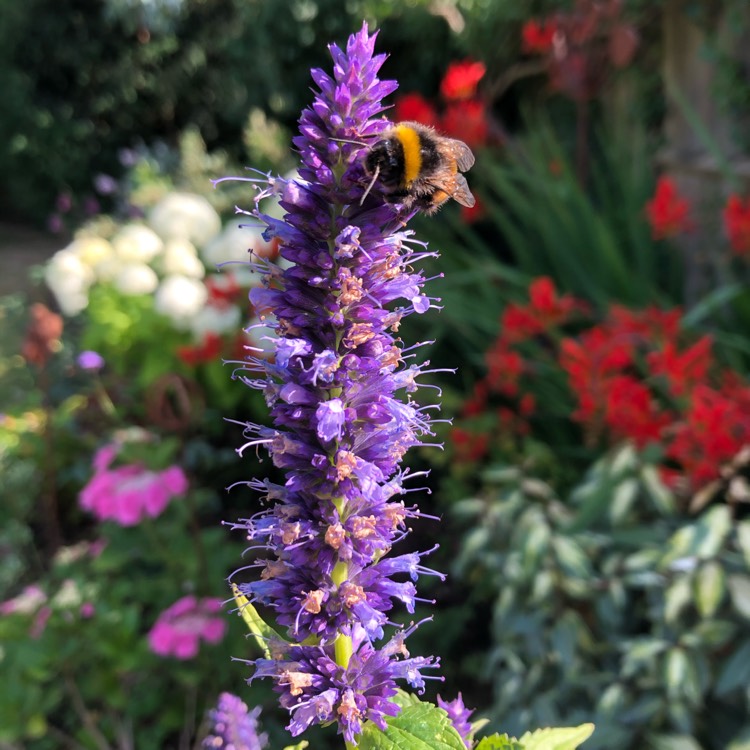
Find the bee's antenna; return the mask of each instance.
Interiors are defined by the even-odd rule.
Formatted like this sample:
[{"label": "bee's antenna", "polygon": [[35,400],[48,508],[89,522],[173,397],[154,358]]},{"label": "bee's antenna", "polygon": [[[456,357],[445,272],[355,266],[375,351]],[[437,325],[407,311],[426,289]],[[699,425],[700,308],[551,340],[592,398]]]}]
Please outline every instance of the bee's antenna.
[{"label": "bee's antenna", "polygon": [[380,166],[378,165],[375,170],[371,180],[366,189],[360,201],[360,207],[364,202],[365,200],[379,176]]},{"label": "bee's antenna", "polygon": [[333,137],[329,139],[341,143],[347,143],[365,148],[369,145],[363,142],[354,140]]}]

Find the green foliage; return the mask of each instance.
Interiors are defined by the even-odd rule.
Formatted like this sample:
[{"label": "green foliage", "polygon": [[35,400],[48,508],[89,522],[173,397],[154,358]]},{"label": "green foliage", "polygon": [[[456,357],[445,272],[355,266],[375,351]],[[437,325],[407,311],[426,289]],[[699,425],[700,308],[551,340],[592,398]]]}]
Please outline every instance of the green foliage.
[{"label": "green foliage", "polygon": [[129,529],[105,523],[98,532],[107,544],[99,554],[88,541],[60,549],[47,573],[37,582],[48,598],[37,610],[20,611],[0,617],[0,640],[3,644],[0,667],[6,687],[0,697],[0,741],[30,748],[53,748],[76,743],[113,743],[127,735],[134,747],[172,747],[179,732],[191,733],[222,690],[242,691],[249,700],[240,671],[216,666],[227,665],[242,633],[237,619],[230,620],[232,633],[216,646],[202,645],[197,659],[182,662],[150,653],[145,636],[161,611],[188,592],[225,598],[222,579],[239,550],[208,525],[202,531],[194,530],[197,517],[215,506],[215,499],[199,493],[174,501],[159,519]]},{"label": "green foliage", "polygon": [[529,120],[527,134],[508,152],[506,161],[499,164],[491,159],[480,162],[475,184],[490,217],[506,238],[514,267],[530,276],[551,275],[563,289],[577,294],[601,307],[613,300],[636,305],[680,298],[680,263],[678,254],[653,245],[643,209],[652,192],[652,179],[645,135],[635,127],[628,137],[614,138],[612,132],[603,133],[593,162],[590,187],[581,185],[559,136],[548,122],[536,117]]},{"label": "green foliage", "polygon": [[477,745],[475,750],[574,750],[591,736],[594,730],[594,724],[585,724],[574,728],[547,728],[525,733],[520,739],[511,738],[506,734],[496,734],[482,739]]},{"label": "green foliage", "polygon": [[0,150],[2,189],[14,209],[39,220],[51,211],[57,194],[64,189],[79,195],[92,192],[92,179],[97,173],[122,174],[118,150],[162,140],[175,147],[180,134],[190,127],[199,132],[211,151],[225,150],[232,162],[264,167],[279,151],[261,147],[262,138],[245,139],[251,157],[262,156],[261,162],[249,161],[243,150],[243,133],[251,117],[255,131],[277,138],[278,126],[293,127],[301,108],[309,102],[310,70],[328,62],[326,43],[343,40],[366,19],[383,24],[383,41],[399,61],[401,71],[389,67],[388,76],[407,72],[402,84],[415,87],[427,77],[437,83],[444,67],[447,48],[460,52],[444,19],[429,13],[425,4],[409,5],[379,0],[355,0],[344,5],[338,0],[299,1],[185,0],[178,7],[111,0],[32,0],[26,3],[0,0],[0,80],[5,102],[0,117],[0,138],[7,148]]},{"label": "green foliage", "polygon": [[[742,637],[750,611],[750,571],[748,545],[750,522],[734,517],[728,505],[712,505],[693,517],[680,509],[660,482],[649,459],[624,446],[594,464],[582,482],[564,499],[529,469],[486,472],[478,497],[458,503],[455,512],[473,521],[457,563],[457,573],[472,580],[485,580],[492,597],[494,646],[487,666],[495,687],[493,718],[510,732],[519,733],[529,727],[564,724],[589,715],[598,728],[589,745],[593,748],[636,748],[648,743],[658,746],[676,734],[704,748],[725,748],[746,730],[749,641]],[[720,727],[711,717],[722,716]]]},{"label": "green foliage", "polygon": [[428,703],[418,702],[405,706],[397,716],[389,719],[387,729],[382,731],[370,722],[365,724],[357,746],[365,750],[465,750],[465,746],[461,737],[455,729],[444,711]]}]

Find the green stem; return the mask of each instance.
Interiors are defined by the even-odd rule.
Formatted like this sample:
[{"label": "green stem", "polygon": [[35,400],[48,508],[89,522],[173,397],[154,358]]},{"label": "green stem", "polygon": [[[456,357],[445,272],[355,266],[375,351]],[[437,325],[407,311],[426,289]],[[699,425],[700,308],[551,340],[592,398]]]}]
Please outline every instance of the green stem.
[{"label": "green stem", "polygon": [[[336,638],[334,645],[335,659],[336,663],[346,669],[348,666],[353,651],[352,640],[350,636],[339,633]],[[348,564],[340,560],[335,566],[332,573],[332,580],[335,585],[339,586],[348,579]]]}]

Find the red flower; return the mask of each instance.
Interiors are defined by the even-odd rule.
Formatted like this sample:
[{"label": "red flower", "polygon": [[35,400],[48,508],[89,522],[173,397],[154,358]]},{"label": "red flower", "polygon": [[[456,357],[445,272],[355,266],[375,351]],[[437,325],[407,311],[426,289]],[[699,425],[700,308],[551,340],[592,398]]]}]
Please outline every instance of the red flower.
[{"label": "red flower", "polygon": [[647,361],[653,375],[662,376],[666,379],[670,393],[676,397],[685,395],[707,378],[709,368],[712,364],[712,340],[710,336],[704,336],[694,344],[682,352],[678,351],[677,347],[673,341],[668,341],[662,350],[650,352],[647,357]]},{"label": "red flower", "polygon": [[583,308],[583,304],[570,295],[558,296],[552,280],[548,277],[540,277],[531,283],[529,290],[530,304],[526,306],[511,304],[507,306],[501,318],[502,338],[509,344],[520,342],[552,328],[557,327],[566,322],[574,311]]},{"label": "red flower", "polygon": [[475,96],[478,84],[486,72],[486,68],[483,63],[468,59],[461,62],[450,63],[441,83],[441,94],[448,101],[454,101],[471,99]]},{"label": "red flower", "polygon": [[522,48],[524,52],[528,54],[545,55],[551,51],[555,35],[557,31],[557,22],[553,19],[544,20],[540,22],[532,19],[526,22],[522,28],[521,34],[522,38]]},{"label": "red flower", "polygon": [[208,293],[208,297],[209,303],[219,308],[223,309],[237,303],[240,299],[242,295],[242,290],[236,279],[235,274],[225,272],[220,274],[216,274],[207,278],[205,282]]},{"label": "red flower", "polygon": [[483,102],[476,99],[456,101],[448,105],[441,121],[441,130],[447,135],[462,140],[468,145],[473,148],[484,145],[488,141],[489,129],[486,109]]},{"label": "red flower", "polygon": [[178,347],[177,353],[179,358],[186,364],[192,366],[211,361],[216,359],[221,355],[222,349],[222,340],[220,336],[214,333],[207,333],[201,343],[197,345]]},{"label": "red flower", "polygon": [[459,428],[454,428],[451,433],[451,437],[456,453],[459,462],[475,462],[484,457],[487,451],[489,441],[489,437],[486,433],[478,434]]},{"label": "red flower", "polygon": [[724,393],[703,384],[694,388],[690,407],[683,422],[675,426],[675,436],[667,450],[668,457],[678,462],[695,488],[716,478],[722,465],[734,458],[743,446],[750,442],[750,388],[741,385],[739,392]]},{"label": "red flower", "polygon": [[461,217],[464,222],[468,224],[471,224],[482,219],[486,215],[486,211],[484,205],[481,200],[477,198],[474,206],[470,208],[465,206],[461,206]]},{"label": "red flower", "polygon": [[674,308],[670,310],[662,310],[654,306],[638,311],[634,311],[620,305],[614,305],[610,308],[608,326],[614,337],[620,339],[626,336],[635,340],[660,343],[674,339],[678,336],[681,322],[682,312],[681,308]]},{"label": "red flower", "polygon": [[515,396],[518,392],[518,380],[525,369],[523,358],[515,351],[509,348],[501,337],[487,353],[486,360],[488,367],[487,380],[493,391],[508,396]]},{"label": "red flower", "polygon": [[723,212],[723,217],[726,230],[732,250],[738,254],[745,255],[750,254],[750,197],[744,204],[740,197],[733,194],[729,198]]},{"label": "red flower", "polygon": [[658,240],[676,236],[688,230],[692,226],[689,218],[690,206],[688,201],[679,194],[673,181],[666,177],[660,177],[657,183],[655,195],[646,205],[646,211],[649,222],[652,228],[652,238]]},{"label": "red flower", "polygon": [[670,415],[660,410],[648,387],[634,377],[627,375],[618,375],[608,380],[605,402],[604,421],[615,439],[630,439],[639,447],[660,439],[664,429],[673,420]]},{"label": "red flower", "polygon": [[438,113],[431,103],[418,93],[414,92],[403,95],[397,98],[395,102],[394,113],[394,118],[397,122],[406,121],[414,121],[431,126],[437,126],[439,119]]},{"label": "red flower", "polygon": [[576,339],[563,339],[560,348],[560,365],[567,374],[570,387],[578,401],[578,408],[572,415],[573,419],[588,426],[596,435],[601,424],[613,378],[634,362],[634,351],[632,338],[614,336],[603,325],[589,330]]}]

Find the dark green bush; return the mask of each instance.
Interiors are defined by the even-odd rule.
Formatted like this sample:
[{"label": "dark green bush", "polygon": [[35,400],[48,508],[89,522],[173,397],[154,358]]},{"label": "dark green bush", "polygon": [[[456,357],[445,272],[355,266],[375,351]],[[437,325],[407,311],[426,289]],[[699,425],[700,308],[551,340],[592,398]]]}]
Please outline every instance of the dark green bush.
[{"label": "dark green bush", "polygon": [[472,522],[457,567],[461,575],[492,592],[494,644],[485,671],[494,684],[493,719],[514,734],[531,727],[590,718],[597,726],[590,748],[678,748],[688,750],[745,747],[748,730],[748,685],[750,666],[747,623],[750,615],[750,521],[737,518],[730,506],[717,503],[695,516],[679,511],[648,460],[626,446],[598,461],[568,498],[560,498],[552,487],[529,471],[511,467],[486,470],[481,493],[456,505],[455,514]]}]

